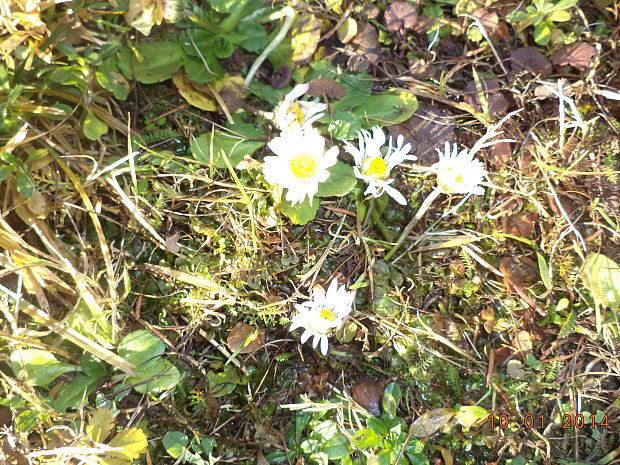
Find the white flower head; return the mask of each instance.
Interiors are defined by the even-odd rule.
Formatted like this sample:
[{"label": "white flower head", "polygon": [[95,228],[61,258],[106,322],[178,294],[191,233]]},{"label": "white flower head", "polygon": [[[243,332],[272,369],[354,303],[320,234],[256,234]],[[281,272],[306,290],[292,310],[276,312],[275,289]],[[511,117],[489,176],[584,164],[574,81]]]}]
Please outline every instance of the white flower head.
[{"label": "white flower head", "polygon": [[327,108],[327,104],[302,101],[295,101],[300,97],[308,90],[309,86],[306,82],[306,84],[300,84],[294,87],[277,106],[274,111],[276,126],[283,131],[305,129],[310,128],[312,123],[321,118]]},{"label": "white flower head", "polygon": [[451,194],[469,194],[480,195],[484,194],[484,189],[480,186],[487,174],[487,173],[481,161],[474,158],[472,153],[465,148],[459,152],[456,142],[450,151],[450,144],[446,142],[443,154],[440,149],[436,149],[439,155],[439,161],[430,168],[436,171],[438,188],[444,193]]},{"label": "white flower head", "polygon": [[377,198],[385,192],[403,206],[407,204],[404,196],[394,188],[389,185],[395,180],[390,178],[390,171],[405,160],[415,161],[417,157],[409,154],[412,144],[404,144],[404,137],[400,134],[396,140],[396,146],[393,145],[392,137],[390,137],[387,149],[383,151],[386,141],[386,136],[379,127],[375,125],[372,129],[372,134],[365,130],[358,131],[359,148],[344,140],[346,151],[353,156],[356,164],[354,170],[356,177],[368,183],[368,187],[365,192]]},{"label": "white flower head", "polygon": [[327,180],[330,174],[327,169],[336,163],[339,149],[335,146],[325,152],[325,140],[316,128],[312,128],[305,131],[299,130],[282,132],[280,136],[273,138],[268,144],[269,148],[278,156],[270,156],[265,158],[263,168],[264,176],[269,183],[276,184],[288,189],[286,198],[293,205],[303,202],[307,195],[311,203],[314,196],[318,190],[318,184]]},{"label": "white flower head", "polygon": [[291,331],[301,327],[305,329],[301,337],[301,343],[304,343],[313,335],[313,347],[316,348],[319,343],[321,352],[324,356],[327,355],[328,343],[328,339],[327,334],[330,329],[340,327],[345,319],[351,311],[353,301],[354,293],[346,290],[346,285],[339,287],[336,279],[333,279],[328,287],[327,292],[320,286],[314,287],[311,300],[295,306],[299,313],[292,318]]}]

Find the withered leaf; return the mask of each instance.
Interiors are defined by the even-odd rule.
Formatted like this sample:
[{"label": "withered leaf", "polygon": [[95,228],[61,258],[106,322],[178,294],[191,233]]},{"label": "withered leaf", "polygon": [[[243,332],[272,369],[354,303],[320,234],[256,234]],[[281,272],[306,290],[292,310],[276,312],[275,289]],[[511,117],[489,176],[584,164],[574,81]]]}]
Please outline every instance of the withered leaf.
[{"label": "withered leaf", "polygon": [[537,265],[530,258],[521,256],[517,258],[508,256],[501,259],[499,269],[505,277],[521,288],[526,282],[533,282],[539,279],[539,273]]},{"label": "withered leaf", "polygon": [[527,331],[523,330],[517,333],[513,338],[513,343],[517,350],[521,352],[522,351],[526,351],[531,350],[533,346],[531,334]]},{"label": "withered leaf", "polygon": [[554,64],[559,66],[570,65],[581,71],[587,70],[597,53],[597,51],[595,47],[585,42],[577,42],[572,44],[564,46],[550,56],[550,61]]},{"label": "withered leaf", "polygon": [[488,157],[487,156],[488,161],[497,167],[501,167],[511,158],[512,154],[512,148],[510,142],[498,142],[491,146]]},{"label": "withered leaf", "polygon": [[320,38],[321,30],[321,24],[317,17],[308,13],[299,17],[291,32],[291,43],[293,51],[292,58],[295,63],[306,63],[311,59],[317,47]]},{"label": "withered leaf", "polygon": [[225,78],[214,82],[213,86],[220,95],[224,103],[230,112],[234,113],[242,107],[247,95],[247,88],[242,77],[238,76],[229,76]]},{"label": "withered leaf", "polygon": [[493,37],[498,34],[499,28],[499,18],[496,12],[485,8],[478,8],[473,12],[471,16],[478,20],[481,24],[489,36]]},{"label": "withered leaf", "polygon": [[381,416],[381,410],[380,406],[385,386],[385,383],[381,382],[365,381],[355,383],[352,387],[352,397],[358,404],[375,416]]},{"label": "withered leaf", "polygon": [[510,57],[512,71],[519,72],[525,70],[535,75],[539,74],[544,77],[548,75],[552,72],[552,65],[545,55],[544,55],[534,47],[522,47],[512,51]]},{"label": "withered leaf", "polygon": [[436,162],[438,156],[435,149],[439,148],[443,149],[445,141],[453,142],[455,138],[454,134],[455,126],[454,121],[451,114],[433,105],[422,105],[418,110],[410,119],[400,124],[394,125],[389,127],[390,134],[394,139],[399,135],[403,136],[405,141],[412,144],[412,153],[418,157],[418,162],[425,166],[429,166]]},{"label": "withered leaf", "polygon": [[481,79],[480,84],[482,92],[478,92],[475,81],[473,81],[467,84],[464,90],[464,101],[473,107],[478,112],[483,112],[482,98],[481,94],[486,98],[490,116],[507,112],[510,104],[508,100],[500,90],[499,82],[495,79]]},{"label": "withered leaf", "polygon": [[366,70],[370,64],[378,63],[380,46],[378,39],[378,34],[373,25],[363,22],[358,24],[358,33],[348,44],[347,49],[352,56],[349,58],[348,67],[353,71],[357,72]]},{"label": "withered leaf", "polygon": [[396,31],[402,28],[409,29],[413,27],[417,21],[418,14],[415,7],[411,4],[407,2],[394,2],[385,11],[384,16],[385,24],[389,32],[390,31]]},{"label": "withered leaf", "polygon": [[531,218],[523,214],[516,214],[502,217],[502,228],[505,233],[521,237],[530,237],[534,231],[534,224]]},{"label": "withered leaf", "polygon": [[332,99],[338,99],[344,97],[347,93],[346,89],[341,85],[333,80],[328,78],[322,78],[309,81],[309,87],[305,95],[312,97],[320,97],[325,96]]},{"label": "withered leaf", "polygon": [[450,408],[440,408],[428,411],[414,421],[411,427],[412,435],[418,438],[425,438],[431,436],[445,426],[455,416],[455,410]]},{"label": "withered leaf", "polygon": [[256,351],[264,345],[264,338],[265,330],[259,330],[245,323],[241,322],[230,329],[227,339],[227,344],[231,351],[243,354],[248,353],[252,353]]},{"label": "withered leaf", "polygon": [[181,71],[177,71],[172,77],[174,85],[177,87],[180,93],[185,99],[191,105],[206,111],[215,111],[217,107],[215,102],[211,96],[208,87],[194,82]]}]

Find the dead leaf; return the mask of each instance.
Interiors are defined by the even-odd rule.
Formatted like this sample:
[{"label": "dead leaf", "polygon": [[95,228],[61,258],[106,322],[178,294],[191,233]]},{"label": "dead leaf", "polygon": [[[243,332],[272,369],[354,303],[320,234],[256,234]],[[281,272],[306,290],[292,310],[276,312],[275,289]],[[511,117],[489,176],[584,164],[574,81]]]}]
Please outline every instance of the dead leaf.
[{"label": "dead leaf", "polygon": [[522,47],[512,51],[510,58],[512,71],[519,72],[525,70],[535,75],[539,74],[544,78],[552,72],[552,66],[547,57],[535,48],[533,47]]},{"label": "dead leaf", "polygon": [[349,42],[354,38],[358,31],[357,23],[354,18],[348,17],[341,26],[337,29],[337,36],[340,41],[345,44]]},{"label": "dead leaf", "polygon": [[283,64],[277,72],[274,72],[270,78],[270,85],[275,89],[281,89],[289,85],[290,79],[291,81],[292,72],[291,68]]},{"label": "dead leaf", "polygon": [[211,97],[207,86],[196,83],[190,79],[181,71],[177,71],[173,76],[173,83],[178,89],[180,93],[187,102],[196,107],[206,111],[215,111],[217,108],[215,101]]},{"label": "dead leaf", "polygon": [[570,65],[581,71],[584,71],[588,69],[597,53],[597,51],[595,47],[585,42],[577,42],[562,47],[550,56],[550,61],[554,64],[560,66]]},{"label": "dead leaf", "polygon": [[407,29],[413,28],[417,21],[418,16],[416,8],[411,4],[407,2],[394,2],[385,10],[384,17],[385,24],[389,32],[390,31],[397,31],[402,28]]},{"label": "dead leaf", "polygon": [[[508,256],[501,259],[499,270],[503,273],[504,277],[508,279],[518,286],[523,287],[525,283],[530,283],[539,280],[539,273],[538,266],[530,259],[528,257],[520,256],[517,258]],[[508,289],[510,289],[509,282],[504,283]]]},{"label": "dead leaf", "polygon": [[[538,97],[543,99],[552,98],[556,99],[558,97],[554,94],[553,94],[549,88],[550,87],[555,91],[558,92],[560,87],[559,83],[555,83],[551,85],[551,86],[543,84],[537,86],[534,90],[534,94]],[[562,79],[562,87],[561,85],[562,94],[566,96],[570,96],[574,93],[572,85],[566,81]]]},{"label": "dead leaf", "polygon": [[358,25],[358,33],[349,43],[346,50],[352,55],[349,59],[348,66],[352,71],[357,72],[366,70],[370,64],[378,63],[380,46],[378,39],[378,34],[375,28],[370,24],[365,22]]},{"label": "dead leaf", "polygon": [[362,381],[355,383],[352,387],[352,397],[358,404],[370,412],[374,416],[381,416],[381,401],[385,386],[385,382]]},{"label": "dead leaf", "polygon": [[220,95],[226,106],[231,113],[233,113],[240,109],[243,105],[247,94],[247,88],[242,77],[240,76],[229,76],[225,78],[214,82],[213,86]]},{"label": "dead leaf", "polygon": [[321,24],[316,15],[306,14],[300,16],[293,27],[291,34],[291,43],[293,51],[292,56],[293,61],[299,64],[308,62],[312,57],[317,47],[320,38],[321,30]]},{"label": "dead leaf", "polygon": [[516,349],[520,352],[531,350],[533,346],[531,335],[528,331],[522,330],[515,335],[513,339],[513,343]]},{"label": "dead leaf", "polygon": [[455,410],[450,408],[440,408],[432,410],[426,412],[415,420],[411,426],[412,435],[420,439],[429,437],[450,423],[450,420],[455,416]]},{"label": "dead leaf", "polygon": [[163,19],[163,4],[162,0],[130,0],[127,13],[125,15],[125,19],[128,24],[146,36],[150,34],[152,26],[161,24]]},{"label": "dead leaf", "polygon": [[522,378],[526,375],[526,371],[522,369],[522,364],[519,360],[513,359],[508,362],[506,369],[507,373],[511,378],[518,379]]},{"label": "dead leaf", "polygon": [[322,78],[320,79],[316,79],[309,81],[309,87],[305,95],[312,97],[321,97],[325,96],[331,99],[339,99],[347,95],[347,91],[343,86],[331,79],[327,78]]},{"label": "dead leaf", "polygon": [[411,76],[415,79],[422,80],[426,80],[434,78],[437,76],[438,72],[436,65],[421,58],[415,58],[410,61],[410,67],[409,71]]},{"label": "dead leaf", "polygon": [[165,242],[165,244],[168,250],[173,253],[177,253],[180,252],[181,248],[180,244],[178,242],[180,235],[181,234],[177,233],[176,234],[166,237]]},{"label": "dead leaf", "polygon": [[252,353],[264,346],[264,342],[265,330],[260,330],[243,322],[242,321],[229,330],[229,333],[227,339],[227,344],[231,351],[243,354]]},{"label": "dead leaf", "polygon": [[12,422],[13,417],[11,408],[7,406],[0,405],[0,426],[10,426]]},{"label": "dead leaf", "polygon": [[454,134],[455,126],[454,121],[451,114],[446,111],[440,110],[437,106],[431,105],[422,105],[414,115],[408,120],[402,123],[388,127],[390,134],[394,139],[399,135],[403,135],[405,141],[412,144],[412,153],[418,157],[418,162],[425,166],[430,166],[436,162],[438,156],[435,148],[443,149],[445,141],[453,142],[455,138]]},{"label": "dead leaf", "polygon": [[508,100],[500,90],[500,86],[498,80],[494,79],[481,79],[480,82],[482,92],[478,92],[475,81],[472,81],[465,86],[464,92],[465,94],[464,101],[473,107],[476,111],[481,112],[483,111],[482,99],[480,94],[483,94],[487,101],[489,113],[492,116],[498,114],[502,114],[508,111],[510,103]]},{"label": "dead leaf", "polygon": [[478,20],[485,30],[486,33],[492,38],[496,36],[499,30],[499,19],[498,14],[494,11],[484,8],[478,8],[470,15],[474,18]]},{"label": "dead leaf", "polygon": [[534,231],[535,227],[532,217],[522,214],[515,214],[513,215],[509,215],[502,217],[502,229],[504,233],[526,238],[531,237]]},{"label": "dead leaf", "polygon": [[507,142],[498,142],[491,146],[487,160],[498,168],[503,166],[510,159],[512,155],[512,148],[511,143]]},{"label": "dead leaf", "polygon": [[363,3],[358,13],[361,17],[363,17],[367,19],[373,19],[377,18],[380,12],[379,8],[373,4],[371,3]]}]

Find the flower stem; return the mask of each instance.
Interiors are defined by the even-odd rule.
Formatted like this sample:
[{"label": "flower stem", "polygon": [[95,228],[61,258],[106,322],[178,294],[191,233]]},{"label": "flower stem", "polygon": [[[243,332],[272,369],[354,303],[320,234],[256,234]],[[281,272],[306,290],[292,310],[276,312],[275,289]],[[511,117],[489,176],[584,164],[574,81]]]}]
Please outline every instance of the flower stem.
[{"label": "flower stem", "polygon": [[426,212],[432,203],[442,192],[440,188],[436,187],[427,197],[422,204],[417,212],[411,220],[407,225],[399,237],[396,243],[390,250],[383,260],[387,260],[386,261],[392,258],[398,250],[404,241],[408,236],[412,230]]}]

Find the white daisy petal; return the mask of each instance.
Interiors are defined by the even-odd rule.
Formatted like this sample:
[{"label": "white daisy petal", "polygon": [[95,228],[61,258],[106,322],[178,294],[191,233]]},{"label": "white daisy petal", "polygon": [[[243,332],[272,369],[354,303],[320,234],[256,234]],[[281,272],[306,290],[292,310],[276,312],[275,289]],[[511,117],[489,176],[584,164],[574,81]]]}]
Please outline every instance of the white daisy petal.
[{"label": "white daisy petal", "polygon": [[394,188],[386,184],[384,187],[386,193],[401,205],[406,205],[407,203],[406,198],[398,191]]},{"label": "white daisy petal", "polygon": [[327,355],[328,347],[328,341],[327,336],[322,336],[321,339],[321,344],[320,349],[323,356],[326,356]]}]

